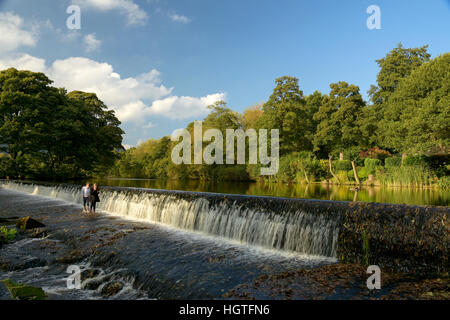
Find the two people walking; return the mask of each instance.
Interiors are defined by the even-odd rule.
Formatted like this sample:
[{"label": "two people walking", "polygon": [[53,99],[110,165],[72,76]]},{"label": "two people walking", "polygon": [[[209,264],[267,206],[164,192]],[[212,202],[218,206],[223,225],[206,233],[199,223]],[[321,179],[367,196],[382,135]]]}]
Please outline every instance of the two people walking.
[{"label": "two people walking", "polygon": [[96,207],[96,203],[101,201],[100,200],[99,195],[99,190],[97,184],[93,184],[92,188],[89,183],[86,183],[86,185],[82,187],[83,207],[83,212],[86,212],[95,213]]}]

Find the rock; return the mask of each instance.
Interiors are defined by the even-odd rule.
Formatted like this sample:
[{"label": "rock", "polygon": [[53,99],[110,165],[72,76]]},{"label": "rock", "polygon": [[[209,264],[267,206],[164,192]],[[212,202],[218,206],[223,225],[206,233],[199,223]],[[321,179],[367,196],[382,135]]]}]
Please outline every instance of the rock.
[{"label": "rock", "polygon": [[123,286],[124,285],[120,282],[109,282],[111,283],[107,283],[102,289],[101,292],[102,296],[106,297],[110,297],[116,294],[122,290]]},{"label": "rock", "polygon": [[81,272],[81,277],[83,280],[86,279],[93,278],[99,275],[102,272],[98,269],[87,269]]},{"label": "rock", "polygon": [[47,236],[48,234],[46,229],[44,228],[35,228],[27,231],[28,235],[32,238],[42,238]]},{"label": "rock", "polygon": [[18,219],[16,223],[16,227],[22,230],[24,230],[36,228],[40,228],[45,227],[45,225],[38,221],[31,218],[31,217],[28,216],[23,218]]}]

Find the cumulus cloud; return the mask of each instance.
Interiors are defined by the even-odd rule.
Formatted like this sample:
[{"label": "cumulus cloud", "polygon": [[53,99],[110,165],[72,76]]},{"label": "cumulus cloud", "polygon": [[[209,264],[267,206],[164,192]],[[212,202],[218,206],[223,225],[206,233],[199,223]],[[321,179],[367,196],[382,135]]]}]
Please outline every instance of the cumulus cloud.
[{"label": "cumulus cloud", "polygon": [[93,8],[97,9],[101,11],[106,11],[117,10],[121,12],[127,16],[128,24],[133,25],[145,25],[148,19],[147,13],[143,10],[132,0],[72,0],[72,3],[79,5],[85,8]]},{"label": "cumulus cloud", "polygon": [[46,72],[46,61],[43,59],[37,58],[27,54],[12,54],[11,56],[0,58],[0,70],[2,70],[13,67],[18,69],[29,70],[36,72]]},{"label": "cumulus cloud", "polygon": [[93,92],[110,107],[115,110],[119,119],[123,122],[148,123],[144,126],[151,128],[147,118],[157,115],[172,119],[190,119],[206,115],[209,111],[206,107],[220,100],[225,100],[225,93],[212,94],[202,97],[177,96],[171,95],[174,88],[168,88],[161,83],[159,70],[152,70],[134,77],[121,78],[120,74],[114,71],[113,66],[104,62],[99,62],[83,57],[73,57],[55,61],[48,67],[45,60],[25,54],[9,58],[0,58],[0,68],[5,69],[11,67],[39,72],[45,72],[54,82],[54,86],[63,87],[69,90],[79,90],[87,92]]},{"label": "cumulus cloud", "polygon": [[181,23],[186,24],[192,21],[191,20],[191,19],[183,15],[173,14],[169,16],[170,17],[172,21]]},{"label": "cumulus cloud", "polygon": [[225,93],[217,93],[215,94],[211,94],[200,98],[184,96],[179,97],[177,96],[172,96],[159,100],[154,101],[148,110],[148,114],[161,115],[171,119],[187,119],[206,115],[209,111],[207,107],[220,100],[225,100]]},{"label": "cumulus cloud", "polygon": [[101,44],[101,41],[96,38],[95,33],[91,33],[91,34],[86,35],[83,40],[85,46],[85,50],[88,52],[91,52],[96,51],[100,48]]},{"label": "cumulus cloud", "polygon": [[4,52],[15,51],[18,47],[23,45],[28,46],[34,46],[37,41],[37,33],[33,28],[26,30],[23,20],[21,17],[10,12],[0,12],[0,53]]}]

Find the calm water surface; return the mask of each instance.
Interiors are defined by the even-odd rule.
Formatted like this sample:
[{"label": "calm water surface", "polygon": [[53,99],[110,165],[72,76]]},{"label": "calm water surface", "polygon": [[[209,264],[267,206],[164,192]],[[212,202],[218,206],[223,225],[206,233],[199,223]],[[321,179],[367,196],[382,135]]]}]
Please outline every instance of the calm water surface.
[{"label": "calm water surface", "polygon": [[305,185],[299,184],[272,183],[256,182],[224,182],[169,180],[139,179],[106,178],[93,181],[102,185],[128,187],[192,191],[251,195],[314,199],[348,201],[356,201],[390,203],[420,205],[427,205],[448,206],[450,202],[450,190],[438,189],[404,188],[384,187],[364,187],[359,191],[354,191],[352,186],[343,186],[316,184]]}]

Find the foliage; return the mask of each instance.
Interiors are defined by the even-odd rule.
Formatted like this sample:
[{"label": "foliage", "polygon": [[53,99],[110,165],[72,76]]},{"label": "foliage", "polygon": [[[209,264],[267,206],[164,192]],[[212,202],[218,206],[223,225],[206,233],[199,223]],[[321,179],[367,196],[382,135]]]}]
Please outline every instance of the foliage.
[{"label": "foliage", "polygon": [[396,167],[400,167],[402,163],[402,158],[400,157],[389,157],[385,159],[385,167],[389,168]]},{"label": "foliage", "polygon": [[427,152],[444,152],[450,144],[450,132],[449,128],[450,118],[450,72],[450,52],[428,62],[413,70],[410,75],[399,82],[397,90],[392,94],[385,108],[383,124],[385,145],[399,152],[415,154],[423,154]]},{"label": "foliage", "polygon": [[11,68],[0,72],[0,152],[6,152],[7,159],[2,161],[2,169],[9,177],[62,178],[81,177],[83,172],[96,172],[99,168],[111,166],[115,159],[114,151],[121,148],[122,137],[123,131],[119,128],[120,122],[110,110],[97,98],[95,94],[76,91],[67,94],[65,90],[49,86],[52,82],[42,73],[36,73],[29,71],[21,71]]},{"label": "foliage", "polygon": [[6,279],[4,280],[0,280],[5,286],[9,290],[11,297],[14,301],[16,299],[23,300],[43,300],[47,297],[45,293],[42,288],[30,286],[25,284],[18,283],[10,279]]},{"label": "foliage", "polygon": [[345,82],[330,84],[331,91],[329,95],[324,97],[323,102],[313,119],[319,123],[313,141],[315,151],[322,150],[327,153],[342,152],[352,146],[359,145],[360,141],[361,133],[358,125],[358,121],[361,116],[363,108],[365,104],[359,92],[359,86],[351,85]]},{"label": "foliage", "polygon": [[3,243],[7,243],[14,239],[15,238],[17,234],[17,230],[14,228],[12,228],[10,229],[5,226],[0,226],[0,244]]},{"label": "foliage", "polygon": [[375,148],[370,148],[366,150],[363,150],[359,152],[359,157],[362,158],[367,158],[378,159],[383,161],[392,154],[385,150],[383,150],[377,147],[373,147]]},{"label": "foliage", "polygon": [[403,186],[422,187],[431,185],[437,181],[433,181],[433,176],[430,170],[424,167],[420,166],[402,166],[400,167],[386,167],[381,170],[377,170],[377,179],[381,184],[389,186]]},{"label": "foliage", "polygon": [[[401,44],[376,61],[380,67],[376,84],[369,90],[370,104],[366,105],[357,86],[342,81],[330,84],[330,91],[327,95],[317,91],[307,96],[301,91],[298,78],[287,76],[277,77],[272,94],[267,101],[250,107],[239,113],[232,110],[221,100],[208,107],[210,111],[203,121],[203,131],[212,128],[218,129],[225,138],[227,129],[278,129],[280,134],[280,166],[276,176],[260,177],[260,164],[248,164],[248,154],[244,164],[176,165],[171,161],[171,151],[177,143],[168,137],[147,140],[136,147],[125,151],[121,145],[123,133],[118,119],[94,94],[76,91],[68,93],[64,90],[52,87],[51,82],[44,74],[10,69],[0,72],[0,177],[61,178],[79,177],[92,174],[136,178],[216,180],[262,180],[290,182],[298,181],[315,182],[326,180],[335,183],[331,170],[343,184],[354,179],[352,163],[356,166],[358,177],[364,180],[374,174],[374,183],[415,186],[433,185],[442,186],[448,185],[450,132],[448,125],[450,121],[450,54],[446,53],[432,60],[426,46],[417,48],[404,48]],[[194,122],[186,127],[193,139]],[[391,156],[400,153],[405,156],[403,166],[401,158]],[[333,161],[330,172],[329,156]]]},{"label": "foliage", "polygon": [[404,159],[404,163],[402,163],[406,166],[423,166],[423,167],[427,166],[427,161],[425,156],[421,155],[418,155],[414,156],[408,156]]},{"label": "foliage", "polygon": [[263,114],[259,119],[257,123],[258,129],[278,129],[280,138],[280,152],[282,155],[300,150],[308,150],[312,149],[311,143],[308,139],[314,129],[312,121],[308,116],[312,113],[306,111],[306,103],[302,92],[299,87],[298,79],[294,77],[284,76],[275,80],[276,84],[272,94],[269,99],[264,105],[263,110]]},{"label": "foliage", "polygon": [[367,158],[364,161],[364,165],[368,173],[371,174],[375,173],[377,167],[381,166],[381,162],[379,159],[375,159]]},{"label": "foliage", "polygon": [[338,171],[347,171],[352,170],[351,160],[339,160],[334,162],[335,170]]}]

